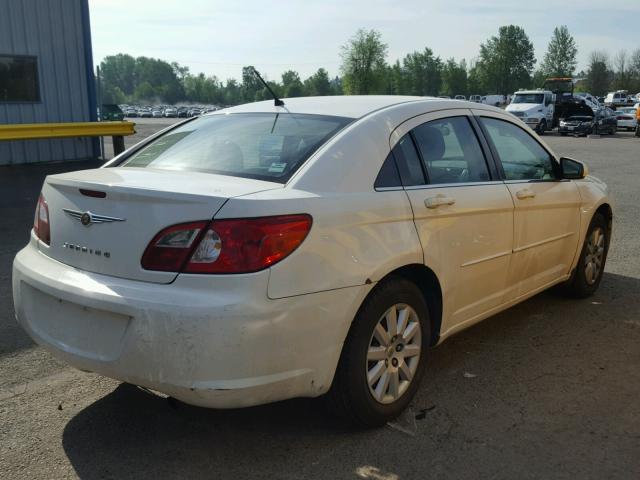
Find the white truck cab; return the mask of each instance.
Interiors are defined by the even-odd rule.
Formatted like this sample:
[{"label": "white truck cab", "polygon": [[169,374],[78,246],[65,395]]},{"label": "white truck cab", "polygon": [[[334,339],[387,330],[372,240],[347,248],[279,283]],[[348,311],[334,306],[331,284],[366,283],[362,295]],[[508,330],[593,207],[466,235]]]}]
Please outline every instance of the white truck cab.
[{"label": "white truck cab", "polygon": [[511,103],[506,107],[506,111],[519,118],[539,134],[552,129],[555,106],[554,94],[548,90],[522,90],[514,93]]}]

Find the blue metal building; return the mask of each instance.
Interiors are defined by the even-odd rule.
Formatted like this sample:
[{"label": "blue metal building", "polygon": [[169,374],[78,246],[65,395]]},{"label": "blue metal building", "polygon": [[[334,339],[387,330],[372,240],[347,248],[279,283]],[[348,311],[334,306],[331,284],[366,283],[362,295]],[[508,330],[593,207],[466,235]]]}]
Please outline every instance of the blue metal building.
[{"label": "blue metal building", "polygon": [[[29,123],[44,123],[96,121],[97,111],[90,28],[88,0],[0,0],[0,124]],[[98,154],[97,138],[72,138],[68,139],[0,142],[0,165],[73,160],[96,158]]]}]

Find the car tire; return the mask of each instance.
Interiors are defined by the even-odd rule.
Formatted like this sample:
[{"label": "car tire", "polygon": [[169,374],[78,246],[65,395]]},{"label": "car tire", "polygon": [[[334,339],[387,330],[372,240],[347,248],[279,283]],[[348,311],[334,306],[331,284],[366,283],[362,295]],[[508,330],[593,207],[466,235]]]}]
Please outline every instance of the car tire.
[{"label": "car tire", "polygon": [[544,134],[547,128],[546,120],[542,120],[539,125],[537,129],[537,132],[539,136],[545,135]]},{"label": "car tire", "polygon": [[[425,299],[420,289],[412,282],[402,277],[391,277],[376,286],[358,311],[346,339],[332,385],[326,397],[328,408],[336,415],[349,423],[364,427],[379,427],[399,416],[410,403],[418,388],[425,366],[431,331],[429,313]],[[389,332],[393,332],[392,318],[400,319],[405,324],[397,327],[393,338]],[[387,342],[380,341],[386,336]]]},{"label": "car tire", "polygon": [[603,275],[610,242],[610,234],[608,222],[604,215],[597,213],[594,216],[589,226],[577,265],[570,279],[559,287],[559,291],[564,295],[576,298],[585,298],[592,295],[597,291]]}]

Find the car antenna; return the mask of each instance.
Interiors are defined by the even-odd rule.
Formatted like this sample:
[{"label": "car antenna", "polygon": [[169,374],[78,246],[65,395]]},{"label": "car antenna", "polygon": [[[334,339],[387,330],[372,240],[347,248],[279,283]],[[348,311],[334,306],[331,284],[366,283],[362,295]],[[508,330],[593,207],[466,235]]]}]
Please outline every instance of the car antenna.
[{"label": "car antenna", "polygon": [[253,67],[252,66],[253,72],[273,97],[274,99],[274,105],[277,106],[285,106],[284,102],[280,99],[261,76],[257,70]]}]

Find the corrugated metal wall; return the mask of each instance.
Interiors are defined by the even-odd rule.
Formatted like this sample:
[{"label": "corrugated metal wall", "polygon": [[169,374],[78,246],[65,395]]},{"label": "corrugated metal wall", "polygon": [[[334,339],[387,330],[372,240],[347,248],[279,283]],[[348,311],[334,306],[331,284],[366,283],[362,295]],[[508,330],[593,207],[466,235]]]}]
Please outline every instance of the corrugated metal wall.
[{"label": "corrugated metal wall", "polygon": [[[0,0],[0,54],[32,55],[37,57],[41,101],[37,103],[0,103],[0,124],[15,123],[36,123],[86,121],[95,120],[95,96],[94,87],[89,78],[93,69],[89,27],[88,0]],[[11,142],[0,142],[0,165],[95,158],[95,139],[42,140]]]}]

